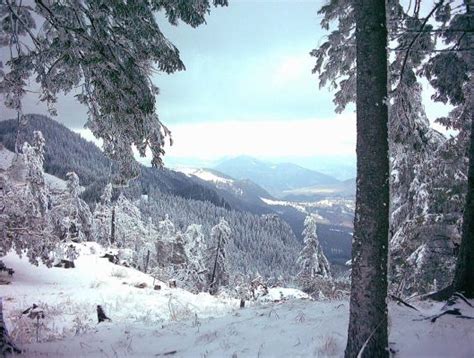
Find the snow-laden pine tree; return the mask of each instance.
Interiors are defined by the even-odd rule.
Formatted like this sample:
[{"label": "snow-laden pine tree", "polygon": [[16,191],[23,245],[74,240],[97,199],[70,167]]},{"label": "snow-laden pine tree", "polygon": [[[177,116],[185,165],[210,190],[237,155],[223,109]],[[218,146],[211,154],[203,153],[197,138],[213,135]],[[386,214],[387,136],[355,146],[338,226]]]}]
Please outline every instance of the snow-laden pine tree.
[{"label": "snow-laden pine tree", "polygon": [[186,268],[186,280],[191,287],[198,291],[203,291],[206,286],[206,278],[207,270],[205,264],[205,254],[207,249],[204,236],[201,225],[193,224],[189,225],[184,235],[185,244],[184,247],[187,259]]},{"label": "snow-laden pine tree", "polygon": [[9,355],[16,354],[21,354],[21,349],[17,347],[13,341],[10,337],[6,326],[3,314],[3,297],[0,297],[0,356],[5,357]]},{"label": "snow-laden pine tree", "polygon": [[27,170],[26,175],[26,179],[29,184],[32,193],[39,205],[40,214],[45,215],[48,209],[48,191],[46,187],[43,168],[44,162],[45,141],[41,131],[33,131],[33,141],[31,145],[25,141],[22,151]]},{"label": "snow-laden pine tree", "polygon": [[[473,27],[474,19],[474,4],[472,0],[466,0],[459,4],[439,2],[433,6],[434,18],[440,25],[441,30],[438,35],[447,47],[447,51],[441,51],[434,54],[422,69],[423,73],[435,90],[432,97],[436,102],[449,103],[455,107],[447,117],[439,118],[438,122],[448,127],[458,129],[458,151],[454,153],[454,163],[458,163],[456,167],[463,166],[462,159],[467,155],[468,167],[464,172],[467,183],[467,194],[464,201],[462,193],[450,193],[451,198],[460,198],[463,203],[462,226],[462,237],[452,285],[448,286],[447,292],[456,290],[462,292],[468,297],[474,298],[474,137],[474,53],[472,46],[474,39]],[[461,174],[463,174],[462,170],[458,170]]]},{"label": "snow-laden pine tree", "polygon": [[328,2],[319,12],[324,15],[320,25],[327,30],[332,22],[337,22],[337,27],[328,35],[328,40],[311,53],[318,58],[313,72],[319,72],[320,86],[331,82],[337,90],[334,101],[337,106],[335,111],[342,111],[349,102],[356,101],[357,123],[357,179],[356,202],[352,251],[352,269],[350,315],[347,346],[345,352],[346,357],[357,357],[364,346],[363,356],[388,356],[387,310],[386,306],[387,288],[387,266],[389,219],[389,162],[388,129],[387,28],[386,14],[390,16],[393,10],[392,3],[386,5],[384,1],[355,1],[344,0]]},{"label": "snow-laden pine tree", "polygon": [[143,223],[139,209],[121,192],[115,204],[115,245],[120,248],[129,249],[133,250],[134,254],[134,263],[136,264],[138,260],[137,254],[142,246],[146,243],[147,233],[146,225]]},{"label": "snow-laden pine tree", "polygon": [[173,223],[169,218],[167,214],[164,219],[158,222],[158,227],[157,234],[155,242],[155,246],[156,258],[158,263],[161,267],[165,267],[169,265],[171,258],[173,254],[173,244],[175,240],[176,236],[176,229]]},{"label": "snow-laden pine tree", "polygon": [[[408,27],[398,38],[400,51],[397,51],[398,65],[390,68],[399,75],[393,78],[398,81],[391,110],[391,126],[398,122],[398,128],[391,132],[392,179],[391,226],[392,238],[390,248],[390,274],[393,290],[400,294],[424,293],[431,290],[435,281],[443,288],[453,281],[456,253],[461,241],[461,235],[472,230],[462,230],[462,220],[467,181],[467,159],[472,112],[472,87],[469,83],[469,75],[472,71],[471,51],[465,51],[473,40],[469,31],[472,18],[468,11],[473,7],[467,2],[461,3],[454,13],[450,2],[438,2],[433,4],[425,18],[421,17],[419,11],[411,14],[401,11],[402,21],[394,22],[399,28]],[[436,101],[449,102],[456,107],[448,116],[435,120],[450,129],[455,129],[457,134],[447,139],[429,128],[420,99],[421,88],[417,75],[425,76],[436,91],[432,98]],[[447,46],[443,50],[435,49],[435,43],[441,43],[440,38]]]},{"label": "snow-laden pine tree", "polygon": [[158,234],[156,228],[153,223],[151,218],[149,216],[145,227],[146,229],[146,237],[143,243],[139,249],[137,253],[138,257],[138,267],[146,273],[153,268],[158,264],[156,258],[156,247],[155,242]]},{"label": "snow-laden pine tree", "polygon": [[[418,6],[408,7],[396,0],[387,2],[388,32],[392,54],[388,68],[389,84],[389,139],[390,161],[390,259],[389,277],[392,289],[400,295],[427,292],[432,286],[435,279],[440,286],[451,282],[454,272],[457,248],[460,243],[461,231],[467,233],[472,230],[461,230],[463,209],[467,180],[467,151],[472,113],[472,91],[469,82],[473,62],[468,60],[472,51],[466,51],[472,41],[470,27],[472,5],[468,1],[458,4],[455,10],[451,2],[437,2],[423,9]],[[320,47],[311,53],[318,58],[313,72],[319,72],[320,86],[330,83],[336,88],[335,99],[336,111],[342,111],[348,103],[355,101],[356,85],[354,14],[354,4],[349,1],[328,2],[319,12],[324,15],[321,25],[327,30],[333,21],[338,25]],[[421,76],[425,76],[436,91],[432,99],[449,102],[457,107],[446,117],[436,119],[440,123],[459,132],[448,139],[431,128],[422,104]]]},{"label": "snow-laden pine tree", "polygon": [[0,175],[0,230],[2,237],[0,241],[0,257],[13,249],[20,255],[26,255],[32,264],[37,264],[41,261],[49,266],[53,261],[52,253],[60,242],[59,238],[53,234],[49,210],[50,198],[49,191],[45,183],[43,168],[44,140],[41,132],[35,132],[32,145],[23,143],[23,154],[17,153],[10,167]]},{"label": "snow-laden pine tree", "polygon": [[[122,179],[132,177],[138,174],[131,147],[136,147],[143,157],[149,148],[152,154],[152,166],[160,165],[165,139],[171,133],[160,121],[156,112],[156,95],[160,92],[152,80],[152,74],[157,71],[171,73],[185,69],[178,50],[161,31],[156,14],[161,12],[172,25],[177,25],[179,20],[195,28],[205,22],[205,17],[210,12],[211,4],[210,0],[182,1],[141,1],[127,2],[82,1],[66,2],[57,0],[28,2],[12,0],[0,3],[0,20],[5,26],[0,26],[0,47],[4,47],[9,56],[0,72],[0,93],[6,106],[22,113],[22,100],[27,90],[29,78],[34,78],[40,87],[40,100],[46,102],[52,114],[56,113],[54,107],[59,91],[68,93],[79,88],[78,101],[88,107],[88,120],[86,125],[96,137],[104,141],[103,149],[108,156],[118,161]],[[227,0],[212,0],[214,6],[227,5]]]},{"label": "snow-laden pine tree", "polygon": [[51,218],[54,228],[54,233],[63,241],[72,241],[76,242],[85,241],[91,241],[95,238],[93,230],[93,218],[89,207],[79,196],[81,189],[78,176],[72,171],[67,174],[67,190],[52,201]]},{"label": "snow-laden pine tree", "polygon": [[99,201],[96,206],[93,214],[94,228],[95,233],[96,241],[105,247],[112,245],[111,239],[112,224],[112,213],[113,209],[112,198],[112,192],[113,188],[111,183],[108,183],[104,189]]},{"label": "snow-laden pine tree", "polygon": [[219,288],[228,284],[229,280],[229,274],[227,269],[226,254],[226,246],[231,239],[232,232],[230,226],[224,218],[221,218],[218,224],[213,227],[211,231],[211,244],[208,250],[207,264],[208,274],[208,282],[209,292],[214,295],[218,292]]},{"label": "snow-laden pine tree", "polygon": [[297,260],[297,264],[299,267],[299,271],[296,277],[297,282],[304,291],[309,293],[313,293],[323,289],[322,287],[317,287],[325,281],[329,281],[332,279],[330,270],[330,266],[319,242],[317,234],[317,218],[313,215],[309,215],[305,218],[303,236],[304,246],[299,255]]}]

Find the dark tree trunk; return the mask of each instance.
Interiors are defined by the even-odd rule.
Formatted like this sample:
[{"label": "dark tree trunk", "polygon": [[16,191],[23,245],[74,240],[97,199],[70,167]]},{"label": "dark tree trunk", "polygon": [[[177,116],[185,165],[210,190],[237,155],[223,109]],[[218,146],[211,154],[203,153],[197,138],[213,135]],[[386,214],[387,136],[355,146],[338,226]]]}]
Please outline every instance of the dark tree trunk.
[{"label": "dark tree trunk", "polygon": [[151,251],[147,250],[147,254],[145,262],[144,273],[147,273],[148,266],[149,264],[150,252]]},{"label": "dark tree trunk", "polygon": [[209,293],[213,295],[217,293],[217,288],[215,282],[216,273],[217,267],[218,258],[221,247],[221,239],[220,236],[217,245],[216,253],[212,271],[210,279]]},{"label": "dark tree trunk", "polygon": [[112,209],[111,227],[111,229],[110,244],[112,244],[112,246],[115,242],[115,205]]},{"label": "dark tree trunk", "polygon": [[8,356],[6,355],[8,354],[17,353],[21,353],[21,351],[11,340],[8,334],[8,332],[4,321],[3,314],[3,305],[1,297],[0,298],[0,357]]},{"label": "dark tree trunk", "polygon": [[473,192],[474,184],[474,120],[471,118],[471,127],[470,140],[469,157],[468,180],[468,190],[464,209],[463,218],[462,239],[454,277],[454,287],[455,291],[463,293],[467,298],[474,298],[474,190]]},{"label": "dark tree trunk", "polygon": [[387,310],[386,302],[387,292],[387,256],[389,221],[389,202],[388,111],[386,103],[387,91],[387,37],[385,3],[379,0],[357,0],[354,5],[356,17],[357,73],[357,186],[352,255],[352,276],[350,306],[350,316],[347,346],[345,352],[345,357],[356,357],[362,349],[362,357],[388,357]]}]

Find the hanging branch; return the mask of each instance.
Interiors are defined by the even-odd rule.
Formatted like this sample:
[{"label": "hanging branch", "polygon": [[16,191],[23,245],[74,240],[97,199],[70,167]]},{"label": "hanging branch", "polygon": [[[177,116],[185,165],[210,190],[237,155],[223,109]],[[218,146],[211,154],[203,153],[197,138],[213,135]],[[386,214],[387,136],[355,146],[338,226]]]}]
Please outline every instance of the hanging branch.
[{"label": "hanging branch", "polygon": [[406,53],[403,62],[400,74],[400,84],[402,81],[404,72],[409,55],[409,53],[414,44],[421,35],[423,32],[425,26],[430,18],[439,7],[443,4],[444,0],[442,0],[436,4],[424,20],[419,31],[413,38],[408,47],[406,50]]}]

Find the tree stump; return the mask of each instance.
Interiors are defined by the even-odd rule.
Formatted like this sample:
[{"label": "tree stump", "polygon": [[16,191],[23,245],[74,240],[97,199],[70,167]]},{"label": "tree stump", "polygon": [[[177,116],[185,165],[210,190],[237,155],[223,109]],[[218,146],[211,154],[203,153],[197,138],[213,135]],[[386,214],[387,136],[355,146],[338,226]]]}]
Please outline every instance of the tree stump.
[{"label": "tree stump", "polygon": [[111,319],[108,317],[107,317],[101,305],[97,305],[97,309],[98,323],[104,322],[105,321],[109,321],[110,323]]}]

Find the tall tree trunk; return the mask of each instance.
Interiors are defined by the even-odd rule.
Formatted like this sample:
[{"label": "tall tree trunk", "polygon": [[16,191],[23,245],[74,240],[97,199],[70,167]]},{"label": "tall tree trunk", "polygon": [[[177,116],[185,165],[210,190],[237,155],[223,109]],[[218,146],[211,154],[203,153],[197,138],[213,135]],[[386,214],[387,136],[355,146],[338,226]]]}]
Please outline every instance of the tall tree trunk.
[{"label": "tall tree trunk", "polygon": [[474,298],[474,119],[471,119],[471,127],[470,140],[469,157],[468,180],[468,190],[464,209],[463,218],[462,239],[454,277],[454,289],[459,292],[463,293],[467,298]]},{"label": "tall tree trunk", "polygon": [[352,255],[352,274],[348,339],[345,353],[345,357],[356,357],[362,349],[362,357],[388,357],[387,310],[386,300],[387,292],[387,256],[389,221],[389,201],[388,112],[386,103],[387,93],[387,36],[385,2],[378,0],[357,0],[355,4],[356,24],[357,67],[357,186]]},{"label": "tall tree trunk", "polygon": [[112,210],[111,227],[110,244],[112,244],[112,246],[115,242],[115,206],[113,206]]},{"label": "tall tree trunk", "polygon": [[209,293],[213,295],[216,293],[217,293],[217,289],[215,285],[215,279],[217,267],[217,265],[219,253],[221,249],[221,237],[219,237],[217,245],[216,253],[211,276],[210,281]]}]

